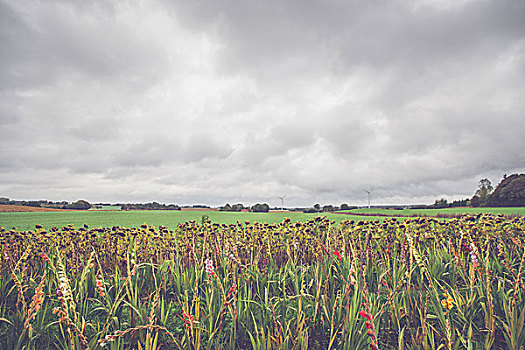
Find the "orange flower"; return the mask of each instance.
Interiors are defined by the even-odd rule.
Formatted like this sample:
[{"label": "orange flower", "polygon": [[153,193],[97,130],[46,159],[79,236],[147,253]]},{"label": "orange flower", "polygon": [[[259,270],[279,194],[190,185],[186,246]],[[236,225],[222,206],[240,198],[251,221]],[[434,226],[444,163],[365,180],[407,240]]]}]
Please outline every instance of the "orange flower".
[{"label": "orange flower", "polygon": [[96,280],[96,286],[100,297],[104,297],[105,293],[104,292],[104,288],[103,281],[101,280]]}]

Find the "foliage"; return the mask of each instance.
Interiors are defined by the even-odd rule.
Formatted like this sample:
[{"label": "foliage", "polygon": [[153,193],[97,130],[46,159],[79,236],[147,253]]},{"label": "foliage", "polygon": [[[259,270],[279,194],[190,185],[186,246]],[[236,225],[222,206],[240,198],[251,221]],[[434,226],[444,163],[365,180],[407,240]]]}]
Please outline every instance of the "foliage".
[{"label": "foliage", "polygon": [[525,302],[525,219],[486,215],[466,216],[446,222],[430,218],[365,222],[335,222],[320,217],[301,223],[287,219],[279,223],[251,223],[219,224],[207,220],[182,223],[173,230],[145,225],[135,228],[92,228],[65,226],[60,229],[45,230],[40,224],[30,231],[0,229],[0,349],[99,349],[104,346],[111,349],[248,349],[400,349],[519,349],[525,346]]},{"label": "foliage", "polygon": [[516,216],[521,216],[525,215],[525,207],[501,207],[497,208],[479,207],[474,208],[470,207],[457,207],[453,208],[443,208],[439,209],[433,208],[420,209],[408,208],[402,209],[362,208],[346,212],[351,215],[361,215],[370,217],[377,216],[377,218],[384,217],[396,217],[400,218],[407,217],[424,217],[447,218],[459,218],[466,214],[474,215],[481,214],[488,214],[497,215],[502,214],[508,218],[512,218]]},{"label": "foliage", "polygon": [[488,206],[487,205],[487,203],[493,190],[493,188],[490,181],[486,178],[479,181],[478,189],[475,194],[472,198],[471,201],[471,206],[476,207]]},{"label": "foliage", "polygon": [[349,210],[358,209],[358,207],[356,206],[349,206],[348,204],[344,203],[340,205],[340,210]]},{"label": "foliage", "polygon": [[230,205],[228,202],[225,206],[219,208],[220,211],[227,211],[236,212],[240,212],[244,209],[245,209],[244,205],[239,203],[239,204]]},{"label": "foliage", "polygon": [[258,204],[260,203],[256,204],[251,207],[251,211],[260,213],[263,212],[269,212],[270,207],[269,206],[269,205],[265,203],[263,204]]},{"label": "foliage", "polygon": [[330,205],[324,205],[322,209],[323,212],[331,212],[339,210],[340,209],[336,206]]},{"label": "foliage", "polygon": [[91,208],[92,207],[90,203],[84,200],[77,200],[79,201],[69,204],[66,205],[62,208],[64,209],[83,210],[87,210]]},{"label": "foliage", "polygon": [[525,174],[514,174],[504,178],[498,185],[488,200],[487,203],[488,206],[499,207],[525,207]]},{"label": "foliage", "polygon": [[232,211],[235,212],[240,212],[244,209],[245,209],[244,205],[239,203],[238,204],[234,204],[232,207]]},{"label": "foliage", "polygon": [[445,208],[449,206],[447,200],[442,198],[443,199],[437,200],[436,200],[433,206],[435,208]]},{"label": "foliage", "polygon": [[62,208],[67,205],[72,203],[65,202],[67,201],[56,202],[44,200],[35,200],[31,201],[19,200],[12,200],[8,198],[4,197],[0,197],[0,205],[19,205],[33,207],[59,208]]},{"label": "foliage", "polygon": [[168,205],[155,202],[152,202],[148,203],[142,203],[126,204],[122,204],[121,207],[122,210],[181,210],[180,206],[173,204],[168,204]]},{"label": "foliage", "polygon": [[230,204],[228,203],[222,207],[221,206],[219,210],[222,211],[232,211],[232,208]]}]

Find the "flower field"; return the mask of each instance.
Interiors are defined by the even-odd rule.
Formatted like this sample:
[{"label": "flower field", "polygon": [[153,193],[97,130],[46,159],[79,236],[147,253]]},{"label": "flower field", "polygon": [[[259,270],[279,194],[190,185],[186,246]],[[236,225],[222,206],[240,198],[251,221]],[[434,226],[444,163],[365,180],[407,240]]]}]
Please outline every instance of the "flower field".
[{"label": "flower field", "polygon": [[189,221],[170,229],[160,226],[90,228],[69,226],[48,228],[40,226],[24,231],[0,228],[0,348],[5,349],[446,349],[523,349],[525,345],[525,219],[479,214],[446,221],[429,218],[375,221],[343,221],[338,223],[319,217],[303,222],[294,222],[289,219],[276,223],[239,222],[231,224]]}]

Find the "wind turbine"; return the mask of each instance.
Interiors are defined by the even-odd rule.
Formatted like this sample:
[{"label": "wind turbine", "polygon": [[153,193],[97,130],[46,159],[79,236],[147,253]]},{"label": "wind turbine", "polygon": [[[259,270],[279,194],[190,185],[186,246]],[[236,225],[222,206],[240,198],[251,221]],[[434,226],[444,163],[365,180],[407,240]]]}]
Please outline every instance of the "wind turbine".
[{"label": "wind turbine", "polygon": [[277,196],[277,199],[278,197],[281,201],[281,210],[284,211],[284,199],[286,195],[282,195],[284,196]]},{"label": "wind turbine", "polygon": [[370,210],[371,204],[370,206],[371,202],[371,193],[374,187],[373,185],[370,190],[362,190],[368,194],[368,207]]}]

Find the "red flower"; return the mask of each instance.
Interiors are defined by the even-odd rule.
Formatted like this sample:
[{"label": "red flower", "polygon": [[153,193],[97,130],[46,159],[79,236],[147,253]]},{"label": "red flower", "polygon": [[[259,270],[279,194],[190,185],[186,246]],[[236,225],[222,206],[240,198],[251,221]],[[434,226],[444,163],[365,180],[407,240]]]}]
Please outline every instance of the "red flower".
[{"label": "red flower", "polygon": [[339,260],[341,264],[342,263],[342,259],[343,260],[340,253],[336,250],[334,250],[333,253]]},{"label": "red flower", "polygon": [[229,290],[225,301],[228,301],[229,300],[236,289],[236,284],[234,284]]},{"label": "red flower", "polygon": [[50,260],[45,253],[41,253],[41,255],[40,255],[43,260],[47,262],[51,261]]},{"label": "red flower", "polygon": [[185,324],[187,329],[189,329],[191,324],[194,322],[194,317],[195,316],[191,315],[186,314],[183,310],[182,318]]},{"label": "red flower", "polygon": [[359,313],[359,315],[365,318],[370,321],[372,320],[372,318],[370,314],[364,310],[361,310]]},{"label": "red flower", "polygon": [[[365,310],[360,310],[359,315],[367,319],[365,322],[366,327],[367,331],[367,336],[371,338],[371,342],[369,345],[370,349],[374,350],[378,350],[378,348],[376,342],[376,338],[374,325],[372,323],[372,316],[369,312],[368,306],[364,303],[363,302],[363,306],[367,309]],[[365,296],[365,300],[367,300],[366,295]]]},{"label": "red flower", "polygon": [[236,285],[235,283],[230,289],[228,293],[229,294],[233,293],[235,290],[237,286]]}]

